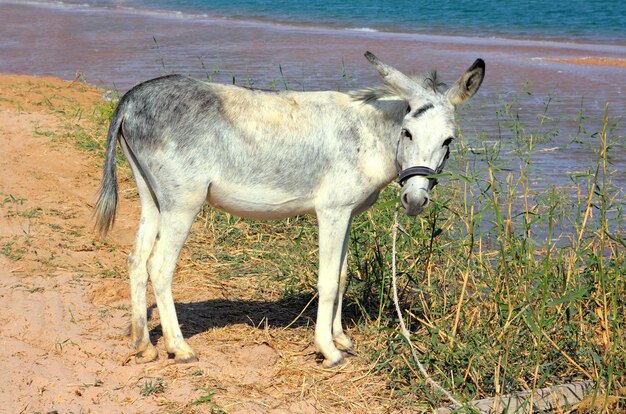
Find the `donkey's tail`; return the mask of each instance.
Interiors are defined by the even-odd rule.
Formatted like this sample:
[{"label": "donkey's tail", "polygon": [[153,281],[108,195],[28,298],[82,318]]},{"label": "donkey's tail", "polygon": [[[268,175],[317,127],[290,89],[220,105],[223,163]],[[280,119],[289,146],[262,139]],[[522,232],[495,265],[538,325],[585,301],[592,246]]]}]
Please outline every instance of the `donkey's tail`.
[{"label": "donkey's tail", "polygon": [[120,104],[114,112],[108,132],[105,160],[99,195],[95,208],[96,220],[95,227],[100,236],[104,237],[113,226],[115,219],[118,200],[118,189],[116,167],[116,150],[118,138],[121,131],[123,117]]}]

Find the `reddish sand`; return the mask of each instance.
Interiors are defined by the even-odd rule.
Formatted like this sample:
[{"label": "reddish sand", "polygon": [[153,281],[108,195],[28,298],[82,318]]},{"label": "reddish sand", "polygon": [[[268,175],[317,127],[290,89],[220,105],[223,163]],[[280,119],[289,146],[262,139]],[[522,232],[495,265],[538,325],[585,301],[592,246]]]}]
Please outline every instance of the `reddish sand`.
[{"label": "reddish sand", "polygon": [[[0,322],[3,327],[0,339],[0,365],[5,378],[0,389],[1,412],[66,412],[83,408],[103,412],[147,412],[157,408],[155,401],[142,400],[131,409],[129,405],[136,397],[124,392],[136,386],[146,372],[144,367],[122,365],[129,351],[124,337],[127,321],[124,310],[110,307],[123,302],[126,288],[114,278],[93,283],[90,276],[96,273],[103,263],[120,265],[122,260],[100,243],[94,243],[90,236],[93,197],[98,184],[98,172],[94,161],[62,142],[55,142],[62,125],[50,106],[65,105],[71,102],[87,107],[100,98],[98,93],[78,85],[71,87],[64,81],[52,79],[38,79],[21,76],[1,76],[0,84],[0,169],[5,172],[0,177]],[[119,230],[130,230],[123,219]]]},{"label": "reddish sand", "polygon": [[579,58],[550,58],[544,59],[553,62],[558,62],[569,63],[577,65],[586,66],[605,66],[626,67],[626,59],[611,58],[593,57],[583,57]]}]

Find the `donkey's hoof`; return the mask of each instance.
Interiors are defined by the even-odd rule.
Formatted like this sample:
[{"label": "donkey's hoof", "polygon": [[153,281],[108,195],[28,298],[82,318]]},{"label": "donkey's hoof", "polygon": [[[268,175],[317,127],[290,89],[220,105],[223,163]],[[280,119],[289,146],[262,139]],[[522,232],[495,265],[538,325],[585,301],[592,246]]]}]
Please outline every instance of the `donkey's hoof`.
[{"label": "donkey's hoof", "polygon": [[196,362],[199,360],[195,353],[190,354],[192,355],[186,355],[180,356],[176,355],[175,358],[176,363],[189,363]]},{"label": "donkey's hoof", "polygon": [[343,364],[344,362],[344,358],[342,353],[338,351],[338,356],[333,357],[332,359],[330,358],[325,358],[322,364],[323,368],[332,368],[337,367]]},{"label": "donkey's hoof", "polygon": [[190,346],[185,343],[182,343],[175,352],[173,352],[176,363],[189,363],[198,361],[196,354]]},{"label": "donkey's hoof", "polygon": [[158,352],[156,348],[151,344],[147,348],[142,351],[138,351],[135,355],[135,359],[136,363],[142,364],[154,361],[158,358]]},{"label": "donkey's hoof", "polygon": [[349,337],[344,333],[340,333],[342,334],[336,335],[333,339],[334,343],[341,349],[343,350],[350,351],[353,349],[353,344]]}]

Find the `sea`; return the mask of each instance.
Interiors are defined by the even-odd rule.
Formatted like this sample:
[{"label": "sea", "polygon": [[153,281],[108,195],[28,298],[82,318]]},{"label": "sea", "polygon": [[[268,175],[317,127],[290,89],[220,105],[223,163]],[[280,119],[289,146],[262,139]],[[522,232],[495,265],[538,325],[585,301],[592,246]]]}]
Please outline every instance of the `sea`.
[{"label": "sea", "polygon": [[0,73],[19,73],[84,80],[105,90],[125,91],[141,81],[169,73],[182,73],[202,79],[268,89],[317,90],[349,90],[380,83],[379,76],[362,56],[367,49],[407,74],[437,70],[444,81],[452,84],[479,56],[487,62],[486,78],[477,96],[460,110],[459,125],[480,166],[489,162],[495,147],[506,165],[500,165],[499,174],[519,176],[520,166],[528,161],[522,136],[535,136],[530,175],[532,189],[549,192],[552,187],[570,188],[574,197],[583,178],[595,171],[602,127],[606,122],[609,142],[609,178],[618,192],[616,199],[621,207],[626,183],[626,2],[619,0],[576,0],[562,1],[528,0],[440,1],[404,0],[363,0],[356,2],[265,0],[192,0],[172,1],[116,0],[0,1]]},{"label": "sea", "polygon": [[419,0],[363,0],[356,2],[345,2],[318,0],[299,1],[295,0],[185,0],[181,1],[161,0],[152,1],[134,0],[66,0],[30,3],[46,3],[59,6],[130,10],[156,13],[262,21],[313,26],[326,26],[351,30],[397,32],[432,34],[452,34],[489,37],[494,36],[530,38],[544,38],[609,42],[626,42],[626,3],[620,0],[583,0],[557,1],[533,0],[518,1],[506,0],[485,0],[481,2],[452,0],[429,1]]}]

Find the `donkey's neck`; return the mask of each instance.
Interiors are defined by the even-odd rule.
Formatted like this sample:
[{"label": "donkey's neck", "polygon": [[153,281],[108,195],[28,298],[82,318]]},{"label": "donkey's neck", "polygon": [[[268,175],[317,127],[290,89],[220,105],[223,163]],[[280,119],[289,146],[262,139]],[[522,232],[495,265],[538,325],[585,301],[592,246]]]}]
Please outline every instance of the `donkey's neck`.
[{"label": "donkey's neck", "polygon": [[396,156],[402,122],[407,106],[405,102],[398,100],[377,100],[372,102],[360,103],[359,107],[362,112],[362,118],[366,132],[362,139],[369,141],[365,144],[375,152],[376,165],[371,165],[372,168],[377,170],[380,188],[384,187],[397,177],[398,171]]}]

